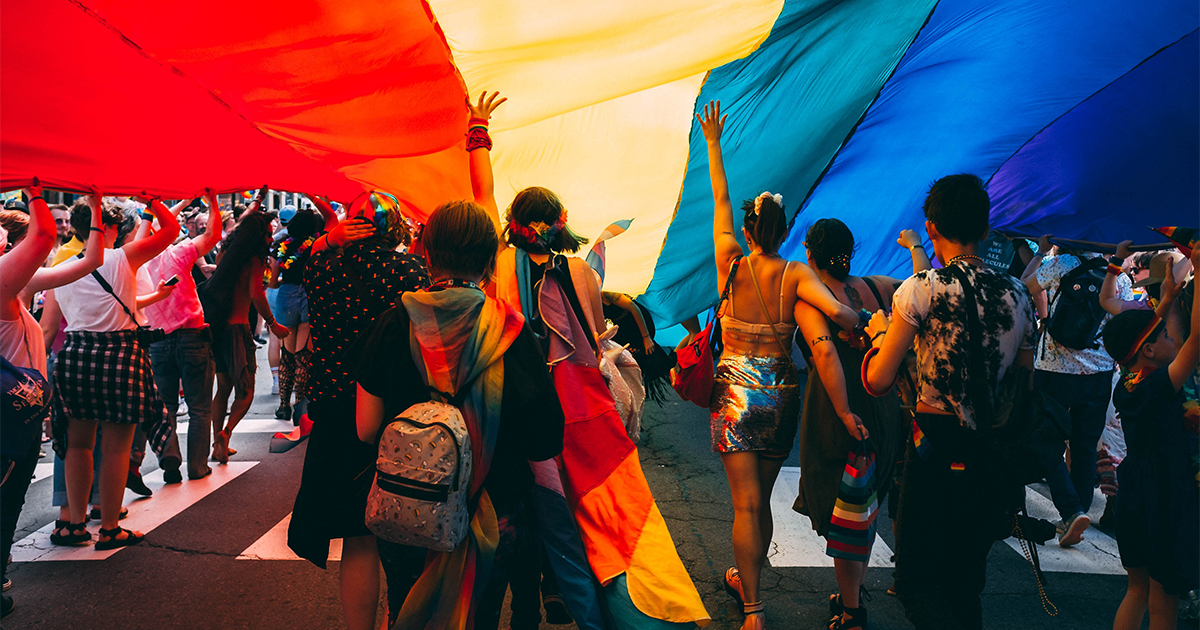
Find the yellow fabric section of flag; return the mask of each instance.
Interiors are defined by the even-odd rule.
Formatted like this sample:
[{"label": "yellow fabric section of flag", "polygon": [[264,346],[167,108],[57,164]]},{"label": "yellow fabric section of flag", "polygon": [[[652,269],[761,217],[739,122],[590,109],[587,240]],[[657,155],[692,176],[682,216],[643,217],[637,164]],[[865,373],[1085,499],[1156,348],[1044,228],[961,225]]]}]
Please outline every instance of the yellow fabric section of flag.
[{"label": "yellow fabric section of flag", "polygon": [[455,61],[472,95],[484,90],[498,90],[510,99],[495,113],[491,126],[497,200],[503,212],[517,191],[534,184],[550,188],[564,200],[572,229],[593,240],[613,221],[634,218],[628,232],[609,241],[605,289],[638,295],[648,285],[678,200],[685,173],[694,103],[707,71],[751,53],[767,37],[783,5],[783,0],[612,0],[601,3],[579,0],[548,3],[535,0],[431,0],[430,4],[449,42]]},{"label": "yellow fabric section of flag", "polygon": [[701,626],[707,625],[711,620],[679,556],[664,519],[655,503],[651,509],[626,573],[630,598],[638,610],[653,618],[675,622],[694,622]]}]

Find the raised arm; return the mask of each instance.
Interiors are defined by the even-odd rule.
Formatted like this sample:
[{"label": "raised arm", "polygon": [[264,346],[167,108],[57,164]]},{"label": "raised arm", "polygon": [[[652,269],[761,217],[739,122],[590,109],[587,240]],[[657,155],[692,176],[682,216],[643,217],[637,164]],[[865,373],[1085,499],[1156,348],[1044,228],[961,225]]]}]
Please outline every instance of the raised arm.
[{"label": "raised arm", "polygon": [[263,201],[268,193],[268,186],[264,184],[256,194],[244,214],[247,214],[261,211],[261,208]]},{"label": "raised arm", "polygon": [[170,213],[160,200],[154,199],[144,199],[148,210],[158,221],[160,227],[159,231],[144,239],[128,244],[124,248],[131,269],[135,271],[151,259],[163,251],[174,242],[180,232],[180,228],[175,216]]},{"label": "raised arm", "polygon": [[923,243],[919,235],[914,230],[906,229],[901,232],[896,244],[909,250],[912,258],[913,268],[913,273],[915,274],[932,268],[931,261],[923,246]]},{"label": "raised arm", "polygon": [[707,143],[710,177],[714,200],[713,238],[719,283],[723,285],[733,258],[744,253],[734,233],[734,225],[732,207],[727,178],[723,162],[721,139],[727,116],[721,114],[721,106],[719,101],[712,101],[704,107],[703,116],[695,114]]},{"label": "raised arm", "polygon": [[324,227],[324,231],[328,233],[338,225],[339,221],[336,213],[328,201],[316,195],[306,194],[306,196],[314,205],[325,221]]},{"label": "raised arm", "polygon": [[56,228],[53,216],[42,196],[41,185],[35,185],[25,190],[29,203],[30,216],[26,236],[7,253],[0,257],[0,318],[11,321],[18,318],[20,305],[17,298],[37,271],[45,261],[53,246],[56,235]]},{"label": "raised arm", "polygon": [[[1135,301],[1130,302],[1122,299],[1117,295],[1118,289],[1118,280],[1122,272],[1113,269],[1111,262],[1102,285],[1100,294],[1099,301],[1104,310],[1111,314],[1116,315],[1127,309],[1140,307],[1140,303]],[[1127,259],[1130,254],[1131,239],[1117,244],[1116,258],[1123,262]]]},{"label": "raised arm", "polygon": [[28,284],[29,291],[33,293],[65,285],[75,281],[97,269],[103,262],[105,249],[104,228],[102,221],[102,197],[100,191],[93,189],[88,199],[91,212],[91,225],[93,229],[89,230],[83,258],[70,258],[55,266],[39,268]]},{"label": "raised arm", "polygon": [[[490,96],[486,90],[480,93],[477,103],[472,103],[468,96],[467,103],[470,114],[468,126],[468,146],[471,183],[474,200],[486,209],[492,219],[499,235],[503,233],[503,227],[494,192],[494,179],[490,155],[492,143],[487,131],[491,114],[508,98],[499,98],[499,92],[494,92]],[[506,245],[502,237],[499,249],[504,249]]]},{"label": "raised arm", "polygon": [[624,310],[632,315],[639,329],[642,338],[644,349],[647,355],[651,354],[654,350],[656,346],[652,336],[641,312],[641,310],[629,296],[621,293],[607,292],[602,292],[602,298],[605,304],[610,304],[615,305]]},{"label": "raised arm", "polygon": [[[1190,333],[1167,370],[1176,392],[1180,389],[1194,372],[1200,362],[1200,291],[1196,291],[1194,286],[1193,291],[1193,302],[1190,315]],[[1200,269],[1200,247],[1194,247],[1190,259],[1193,269]],[[1166,276],[1172,276],[1172,269],[1168,268]]]},{"label": "raised arm", "polygon": [[210,189],[206,189],[205,198],[208,205],[208,212],[209,216],[208,223],[209,229],[202,235],[193,238],[192,242],[198,253],[198,257],[201,258],[210,252],[220,242],[222,234],[220,211],[215,192]]},{"label": "raised arm", "polygon": [[1031,296],[1035,297],[1044,292],[1044,288],[1041,285],[1037,273],[1041,266],[1044,258],[1049,252],[1052,246],[1051,239],[1054,238],[1050,235],[1044,235],[1039,238],[1039,251],[1032,258],[1027,265],[1025,270],[1022,274],[1021,279],[1026,285],[1030,292]]},{"label": "raised arm", "polygon": [[861,419],[850,410],[846,386],[846,378],[841,365],[826,318],[820,311],[803,301],[797,301],[794,314],[804,341],[812,352],[812,362],[839,418],[850,435],[856,439],[865,439],[870,436]]}]

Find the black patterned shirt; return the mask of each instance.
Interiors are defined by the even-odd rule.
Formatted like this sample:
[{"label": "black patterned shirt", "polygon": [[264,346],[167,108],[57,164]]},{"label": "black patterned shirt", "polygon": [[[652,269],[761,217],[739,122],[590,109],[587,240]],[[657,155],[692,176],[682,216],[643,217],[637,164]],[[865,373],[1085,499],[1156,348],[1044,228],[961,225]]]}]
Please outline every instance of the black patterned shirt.
[{"label": "black patterned shirt", "polygon": [[[305,266],[303,285],[308,296],[313,351],[309,381],[309,398],[313,401],[353,401],[356,393],[355,382],[343,360],[343,353],[370,325],[378,314],[397,303],[403,292],[420,290],[429,286],[431,279],[420,256],[396,252],[372,239],[346,247],[344,253],[335,249],[325,249],[313,255]],[[343,264],[353,266],[371,299],[367,305],[350,279]]]},{"label": "black patterned shirt", "polygon": [[[957,415],[964,426],[975,429],[974,412],[964,392],[968,363],[966,330],[967,323],[962,286],[948,270],[944,268],[919,272],[902,283],[893,297],[893,314],[918,328],[916,341],[918,380],[918,399],[934,408]],[[984,335],[982,342],[988,382],[993,392],[1020,350],[1034,349],[1036,337],[1035,311],[1028,289],[1017,278],[983,267],[961,264],[974,288]]]}]

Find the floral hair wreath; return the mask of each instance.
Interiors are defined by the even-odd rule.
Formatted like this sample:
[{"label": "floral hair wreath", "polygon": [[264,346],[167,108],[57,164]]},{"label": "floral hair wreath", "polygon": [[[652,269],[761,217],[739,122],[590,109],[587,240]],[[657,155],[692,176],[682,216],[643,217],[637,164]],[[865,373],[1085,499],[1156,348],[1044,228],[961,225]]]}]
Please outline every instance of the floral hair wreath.
[{"label": "floral hair wreath", "polygon": [[768,191],[765,191],[755,198],[754,205],[754,213],[757,217],[760,211],[762,202],[764,199],[771,198],[781,209],[783,205],[783,196],[780,194],[774,194]]},{"label": "floral hair wreath", "polygon": [[567,212],[565,208],[561,213],[559,219],[553,224],[537,221],[528,225],[524,225],[514,220],[509,220],[509,229],[512,234],[532,248],[538,251],[550,251],[553,240],[566,226]]}]

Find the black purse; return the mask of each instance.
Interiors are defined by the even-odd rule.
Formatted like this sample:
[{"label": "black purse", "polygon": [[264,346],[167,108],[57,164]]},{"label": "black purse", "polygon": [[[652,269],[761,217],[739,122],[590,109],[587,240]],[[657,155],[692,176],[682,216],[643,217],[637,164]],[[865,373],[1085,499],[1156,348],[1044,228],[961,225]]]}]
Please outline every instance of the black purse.
[{"label": "black purse", "polygon": [[992,458],[996,479],[1007,489],[1019,488],[1043,479],[1061,463],[1069,433],[1070,419],[1068,410],[1058,401],[1031,387],[1031,373],[1028,368],[1012,366],[999,382],[994,396],[987,384],[983,345],[983,328],[980,321],[974,288],[962,268],[952,265],[947,268],[962,285],[967,316],[967,351],[969,356],[967,392],[976,413],[976,425]]}]

